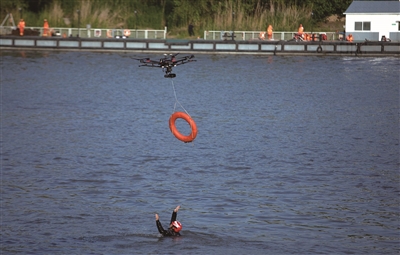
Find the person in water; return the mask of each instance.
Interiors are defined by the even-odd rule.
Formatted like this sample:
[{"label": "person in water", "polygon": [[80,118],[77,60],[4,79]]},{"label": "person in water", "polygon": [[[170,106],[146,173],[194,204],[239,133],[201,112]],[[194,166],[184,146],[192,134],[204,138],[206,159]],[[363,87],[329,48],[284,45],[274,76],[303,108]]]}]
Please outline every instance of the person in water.
[{"label": "person in water", "polygon": [[162,226],[161,221],[160,223],[158,214],[155,214],[155,216],[157,228],[160,234],[161,234],[164,236],[180,236],[180,232],[182,228],[182,224],[178,221],[176,221],[177,213],[180,208],[179,204],[173,211],[169,227],[166,231]]}]

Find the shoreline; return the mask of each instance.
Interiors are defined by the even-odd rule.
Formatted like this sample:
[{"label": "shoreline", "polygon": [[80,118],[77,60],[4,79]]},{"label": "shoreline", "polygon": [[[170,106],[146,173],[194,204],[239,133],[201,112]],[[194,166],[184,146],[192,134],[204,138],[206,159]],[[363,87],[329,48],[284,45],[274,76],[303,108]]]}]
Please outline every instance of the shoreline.
[{"label": "shoreline", "polygon": [[224,40],[191,40],[163,39],[133,39],[127,38],[123,39],[111,38],[83,38],[71,37],[67,38],[57,37],[23,36],[25,37],[11,36],[0,36],[0,50],[28,50],[81,51],[104,52],[162,53],[179,53],[177,52],[196,54],[229,54],[272,55],[299,55],[322,56],[328,55],[337,56],[389,56],[400,57],[400,42],[387,42],[373,41],[357,42],[335,41],[306,41],[298,42],[290,40],[269,41],[255,40],[244,41]]}]

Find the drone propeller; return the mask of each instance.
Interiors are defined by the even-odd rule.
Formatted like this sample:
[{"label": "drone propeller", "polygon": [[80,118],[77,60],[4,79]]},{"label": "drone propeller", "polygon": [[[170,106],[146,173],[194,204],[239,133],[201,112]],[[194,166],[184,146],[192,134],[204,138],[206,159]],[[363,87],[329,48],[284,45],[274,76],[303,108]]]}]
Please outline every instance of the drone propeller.
[{"label": "drone propeller", "polygon": [[181,60],[190,60],[196,56],[192,55],[190,56],[186,56]]},{"label": "drone propeller", "polygon": [[176,77],[176,75],[171,73],[172,72],[172,68],[186,63],[195,61],[197,61],[192,59],[196,56],[192,55],[188,56],[183,56],[178,58],[174,58],[180,53],[177,53],[173,54],[163,54],[164,56],[165,57],[158,60],[160,61],[152,60],[149,58],[135,59],[140,61],[141,65],[138,66],[155,67],[162,68],[165,73],[166,73],[164,77],[168,78],[172,78]]},{"label": "drone propeller", "polygon": [[135,58],[132,59],[139,60],[141,64],[142,63],[150,63],[151,62],[150,58],[143,58],[141,59]]},{"label": "drone propeller", "polygon": [[169,56],[174,57],[178,55],[180,53],[176,53],[174,54],[164,54],[164,56]]}]

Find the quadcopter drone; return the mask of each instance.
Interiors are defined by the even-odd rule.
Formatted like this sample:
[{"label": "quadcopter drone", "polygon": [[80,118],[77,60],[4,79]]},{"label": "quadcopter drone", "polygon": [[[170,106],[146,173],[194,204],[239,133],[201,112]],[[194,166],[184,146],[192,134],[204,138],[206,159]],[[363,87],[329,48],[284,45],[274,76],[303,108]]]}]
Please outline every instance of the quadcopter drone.
[{"label": "quadcopter drone", "polygon": [[139,67],[143,66],[150,67],[155,67],[162,68],[165,73],[164,77],[167,78],[175,78],[176,74],[172,73],[172,68],[178,65],[184,64],[190,62],[196,61],[197,60],[193,60],[194,56],[195,55],[186,56],[177,58],[176,56],[180,53],[175,53],[177,54],[164,54],[165,57],[160,59],[159,61],[153,60],[149,58],[138,59],[134,58],[140,61],[141,65],[139,65]]}]

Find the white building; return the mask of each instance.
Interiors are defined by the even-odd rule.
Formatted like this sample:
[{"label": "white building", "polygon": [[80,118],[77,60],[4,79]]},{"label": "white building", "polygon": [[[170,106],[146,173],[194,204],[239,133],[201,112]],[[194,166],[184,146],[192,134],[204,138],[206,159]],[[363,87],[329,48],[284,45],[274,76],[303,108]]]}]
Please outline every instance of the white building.
[{"label": "white building", "polygon": [[379,41],[384,36],[391,39],[393,41],[400,41],[400,0],[398,1],[353,1],[344,13],[346,16],[346,20],[345,27],[346,35],[351,34],[353,35],[355,41],[364,41],[365,39],[373,41]]}]

